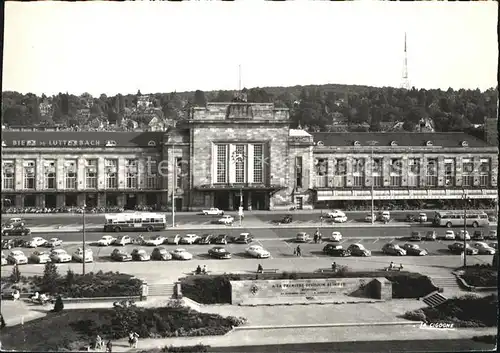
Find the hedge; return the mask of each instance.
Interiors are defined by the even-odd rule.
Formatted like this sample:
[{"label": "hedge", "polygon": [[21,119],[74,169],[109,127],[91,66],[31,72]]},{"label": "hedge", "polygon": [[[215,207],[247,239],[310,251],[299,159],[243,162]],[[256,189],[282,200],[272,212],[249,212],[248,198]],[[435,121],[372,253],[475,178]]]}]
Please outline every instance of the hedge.
[{"label": "hedge", "polygon": [[498,269],[489,265],[476,265],[460,269],[464,272],[459,276],[469,285],[479,287],[497,287],[498,283]]},{"label": "hedge", "polygon": [[392,283],[393,298],[419,298],[439,289],[432,284],[429,277],[417,273],[405,272],[388,272],[384,271],[368,272],[352,272],[346,271],[342,273],[321,273],[317,272],[313,273],[287,273],[287,272],[272,274],[237,274],[215,275],[199,275],[186,277],[180,279],[182,291],[183,295],[193,300],[203,304],[224,304],[231,303],[231,292],[230,281],[253,280],[308,279],[335,278],[352,278],[363,277],[367,278],[384,277],[390,280]]},{"label": "hedge", "polygon": [[429,307],[405,313],[404,318],[414,321],[422,321],[428,323],[434,323],[441,322],[454,324],[454,327],[497,327],[497,317],[498,299],[496,294],[483,297],[479,297],[472,295],[466,295],[459,298],[453,298],[436,307]]}]

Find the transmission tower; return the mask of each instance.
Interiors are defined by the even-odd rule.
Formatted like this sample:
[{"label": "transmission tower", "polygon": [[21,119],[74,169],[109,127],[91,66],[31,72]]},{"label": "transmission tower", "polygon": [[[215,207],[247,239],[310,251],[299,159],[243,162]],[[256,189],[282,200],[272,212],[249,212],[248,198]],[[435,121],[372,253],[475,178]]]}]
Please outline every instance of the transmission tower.
[{"label": "transmission tower", "polygon": [[405,31],[404,44],[404,60],[402,76],[401,88],[408,89],[410,89],[410,85],[408,77],[408,73],[407,54],[407,42],[406,33]]}]

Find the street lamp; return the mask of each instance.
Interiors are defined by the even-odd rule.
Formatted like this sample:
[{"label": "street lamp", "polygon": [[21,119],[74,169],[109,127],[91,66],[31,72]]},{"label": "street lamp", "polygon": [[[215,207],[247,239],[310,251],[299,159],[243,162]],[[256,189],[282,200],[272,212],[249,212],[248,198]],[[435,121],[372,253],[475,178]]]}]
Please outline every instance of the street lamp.
[{"label": "street lamp", "polygon": [[82,251],[83,249],[82,262],[82,274],[85,275],[86,271],[86,246],[86,230],[85,213],[85,209],[86,205],[84,202],[83,206],[82,217],[82,238],[83,246]]},{"label": "street lamp", "polygon": [[[232,159],[235,165],[235,167],[237,162],[243,162],[246,158],[244,151],[242,152],[234,151],[232,155]],[[240,198],[239,213],[238,211],[239,217],[239,222],[240,226],[242,226],[243,212],[243,187],[240,187]]]},{"label": "street lamp", "polygon": [[373,154],[374,150],[374,146],[379,142],[371,140],[373,141],[368,141],[368,142],[371,147],[371,163],[370,161],[371,175],[372,180],[371,183],[371,224],[373,225],[375,220],[374,211],[374,158]]}]

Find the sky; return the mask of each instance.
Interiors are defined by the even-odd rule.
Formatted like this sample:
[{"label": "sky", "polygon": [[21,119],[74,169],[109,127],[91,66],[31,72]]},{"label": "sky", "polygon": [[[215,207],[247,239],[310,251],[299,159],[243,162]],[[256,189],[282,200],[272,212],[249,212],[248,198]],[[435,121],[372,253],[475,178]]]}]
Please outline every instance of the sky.
[{"label": "sky", "polygon": [[241,64],[241,87],[289,86],[328,83],[401,87],[404,62],[404,37],[407,32],[408,73],[410,85],[419,88],[486,89],[497,86],[498,51],[497,32],[497,6],[496,2],[420,2],[404,3],[368,1],[344,2],[321,2],[303,1],[271,3],[257,0],[242,0],[231,3],[213,2],[129,2],[121,3],[99,2],[70,3],[60,2],[5,2],[3,90],[50,95],[66,91],[73,94],[89,93],[96,96],[102,93],[109,95],[135,93],[140,89],[142,93],[205,90],[237,90],[239,85],[239,68]]}]

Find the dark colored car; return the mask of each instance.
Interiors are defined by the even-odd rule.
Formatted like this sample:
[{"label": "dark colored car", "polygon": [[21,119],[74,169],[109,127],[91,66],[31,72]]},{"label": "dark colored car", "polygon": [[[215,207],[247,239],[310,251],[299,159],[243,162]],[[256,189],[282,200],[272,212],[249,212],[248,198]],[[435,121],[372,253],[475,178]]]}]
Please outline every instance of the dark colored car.
[{"label": "dark colored car", "polygon": [[435,241],[437,238],[437,232],[435,231],[428,231],[426,234],[424,239],[427,240],[431,241]]},{"label": "dark colored car", "polygon": [[282,219],[277,222],[279,223],[286,224],[291,223],[293,222],[293,218],[292,215],[285,215]]},{"label": "dark colored car", "polygon": [[213,243],[218,244],[225,245],[229,242],[228,237],[226,234],[220,234],[216,236],[213,242]]},{"label": "dark colored car", "polygon": [[21,247],[24,245],[25,241],[24,239],[5,239],[3,240],[2,241],[2,249],[6,249],[9,250],[13,248],[20,247]]},{"label": "dark colored car", "polygon": [[483,231],[479,230],[475,230],[471,238],[473,240],[483,240],[485,239],[483,233]]},{"label": "dark colored car", "polygon": [[208,252],[209,256],[210,256],[217,259],[231,259],[231,253],[229,252],[223,247],[216,246],[208,250]]},{"label": "dark colored car", "polygon": [[253,241],[253,236],[249,233],[241,233],[239,236],[234,239],[235,244],[236,243],[243,244],[248,244]]},{"label": "dark colored car", "polygon": [[6,236],[14,235],[18,235],[25,236],[30,234],[31,232],[31,230],[30,229],[23,226],[20,226],[9,229],[5,229],[2,234]]},{"label": "dark colored car", "polygon": [[158,248],[154,248],[151,254],[151,260],[166,261],[170,260],[172,259],[172,255],[169,253],[165,247],[156,247]]},{"label": "dark colored car", "polygon": [[331,256],[335,256],[344,257],[351,256],[351,254],[350,250],[342,248],[342,246],[338,245],[331,244],[327,244],[323,249],[323,253],[324,253]]},{"label": "dark colored car", "polygon": [[407,222],[412,222],[416,221],[416,217],[412,214],[407,214],[405,220]]},{"label": "dark colored car", "polygon": [[[459,242],[457,242],[448,246],[449,250],[454,254],[460,254],[462,253],[464,248],[463,243]],[[478,254],[478,250],[474,248],[473,248],[468,244],[467,243],[466,251],[467,255],[476,255]]]},{"label": "dark colored car", "polygon": [[199,244],[211,244],[216,240],[215,235],[211,234],[205,234],[199,238],[197,242]]},{"label": "dark colored car", "polygon": [[406,251],[407,255],[418,256],[423,256],[428,255],[428,253],[425,249],[421,249],[418,244],[411,243],[407,243],[403,245],[402,248]]},{"label": "dark colored car", "polygon": [[421,241],[422,239],[422,238],[419,232],[413,231],[410,236],[410,241]]},{"label": "dark colored car", "polygon": [[123,250],[119,249],[114,249],[112,253],[111,254],[111,259],[115,261],[119,261],[123,262],[128,261],[132,261],[132,256],[128,253]]}]

